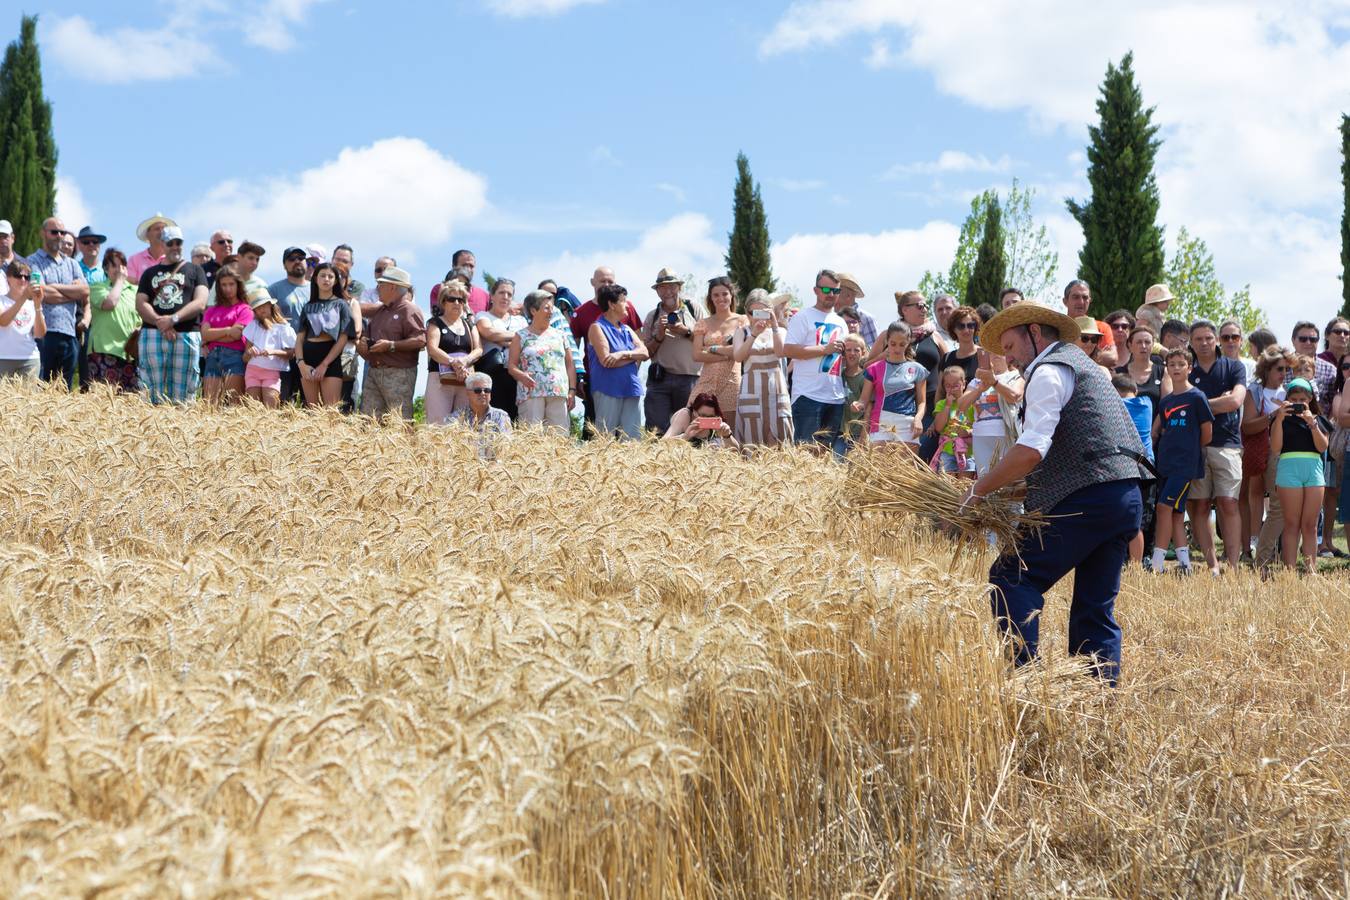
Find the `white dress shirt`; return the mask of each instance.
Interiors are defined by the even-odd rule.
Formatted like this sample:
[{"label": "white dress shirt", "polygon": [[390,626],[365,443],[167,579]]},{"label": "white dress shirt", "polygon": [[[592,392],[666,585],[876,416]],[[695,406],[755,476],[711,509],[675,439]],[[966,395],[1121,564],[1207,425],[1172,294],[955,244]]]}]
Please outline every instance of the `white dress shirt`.
[{"label": "white dress shirt", "polygon": [[1036,450],[1043,459],[1048,452],[1064,406],[1072,395],[1076,381],[1074,372],[1066,366],[1055,364],[1041,366],[1042,359],[1061,342],[1053,342],[1038,354],[1027,369],[1028,376],[1024,394],[1025,410],[1023,429],[1017,444]]}]

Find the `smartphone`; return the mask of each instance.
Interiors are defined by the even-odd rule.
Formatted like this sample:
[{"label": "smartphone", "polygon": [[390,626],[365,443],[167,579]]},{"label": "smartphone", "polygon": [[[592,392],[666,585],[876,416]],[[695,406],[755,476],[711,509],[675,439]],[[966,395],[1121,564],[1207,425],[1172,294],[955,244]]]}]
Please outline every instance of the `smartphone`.
[{"label": "smartphone", "polygon": [[666,319],[668,325],[677,325],[679,322],[679,316],[677,312],[669,312]]},{"label": "smartphone", "polygon": [[34,268],[30,273],[29,279],[31,284],[36,286],[42,284],[42,273]]},{"label": "smartphone", "polygon": [[756,309],[752,311],[752,318],[759,320],[768,320],[771,316],[771,311],[764,309]]},{"label": "smartphone", "polygon": [[1307,409],[1307,404],[1300,402],[1294,402],[1289,404],[1289,410],[1291,414],[1302,415]]},{"label": "smartphone", "polygon": [[722,419],[718,417],[697,417],[695,421],[699,429],[715,431],[721,428],[722,423]]}]

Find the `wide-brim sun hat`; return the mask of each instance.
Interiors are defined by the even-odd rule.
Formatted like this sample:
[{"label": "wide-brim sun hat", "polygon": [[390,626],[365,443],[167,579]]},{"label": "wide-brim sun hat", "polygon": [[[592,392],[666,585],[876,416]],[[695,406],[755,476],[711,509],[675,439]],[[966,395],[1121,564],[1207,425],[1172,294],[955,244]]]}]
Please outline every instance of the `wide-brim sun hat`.
[{"label": "wide-brim sun hat", "polygon": [[1103,334],[1096,320],[1090,316],[1083,316],[1081,317],[1074,317],[1074,321],[1078,325],[1080,337],[1083,335],[1094,335],[1099,337]]},{"label": "wide-brim sun hat", "polygon": [[1151,286],[1147,289],[1144,301],[1144,306],[1167,302],[1175,299],[1169,288],[1166,284],[1156,284]]},{"label": "wide-brim sun hat", "polygon": [[163,224],[167,226],[176,226],[177,222],[159,213],[157,213],[143,221],[137,226],[136,233],[139,240],[143,242],[148,242],[148,232],[151,227],[156,224]]},{"label": "wide-brim sun hat", "polygon": [[250,308],[256,308],[264,304],[276,302],[268,290],[264,288],[260,288],[248,294]]},{"label": "wide-brim sun hat", "polygon": [[848,288],[854,292],[860,299],[865,297],[864,293],[856,279],[850,273],[844,272],[836,272],[836,278],[840,286]]},{"label": "wide-brim sun hat", "polygon": [[1034,324],[1050,326],[1059,330],[1059,340],[1068,343],[1077,343],[1081,331],[1074,319],[1062,313],[1037,303],[1027,301],[1015,304],[999,312],[980,328],[980,345],[994,352],[1001,352],[1001,339],[1004,332],[1013,328]]}]

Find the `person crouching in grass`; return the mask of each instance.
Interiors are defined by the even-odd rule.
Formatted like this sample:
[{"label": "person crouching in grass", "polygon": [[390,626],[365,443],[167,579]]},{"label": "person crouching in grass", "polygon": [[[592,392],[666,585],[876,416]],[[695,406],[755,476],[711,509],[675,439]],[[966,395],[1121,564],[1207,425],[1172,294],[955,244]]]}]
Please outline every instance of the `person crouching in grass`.
[{"label": "person crouching in grass", "polygon": [[1326,482],[1322,456],[1328,449],[1330,427],[1323,418],[1311,383],[1302,377],[1291,380],[1286,386],[1286,401],[1276,413],[1271,432],[1271,453],[1277,457],[1276,485],[1284,515],[1281,555],[1285,564],[1291,568],[1296,565],[1300,536],[1308,571],[1315,570],[1318,556],[1317,525]]},{"label": "person crouching in grass", "polygon": [[[1171,391],[1162,401],[1160,414],[1153,425],[1156,466],[1160,484],[1156,507],[1155,539],[1152,562],[1152,571],[1161,574],[1164,570],[1164,561],[1169,542],[1175,539],[1179,574],[1190,574],[1191,568],[1184,522],[1186,505],[1192,480],[1203,477],[1205,470],[1204,448],[1211,441],[1214,417],[1204,394],[1189,383],[1191,356],[1186,349],[1174,348],[1165,354],[1165,368]],[[1218,575],[1220,571],[1215,558],[1208,561],[1212,573]]]}]

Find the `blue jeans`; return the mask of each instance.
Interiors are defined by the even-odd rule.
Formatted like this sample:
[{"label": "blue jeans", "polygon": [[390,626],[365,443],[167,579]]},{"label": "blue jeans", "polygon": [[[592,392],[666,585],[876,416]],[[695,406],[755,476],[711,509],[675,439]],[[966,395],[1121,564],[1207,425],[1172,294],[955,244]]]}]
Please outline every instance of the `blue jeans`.
[{"label": "blue jeans", "polygon": [[1069,653],[1093,656],[1098,675],[1114,685],[1119,677],[1121,654],[1121,629],[1112,615],[1130,540],[1141,526],[1142,504],[1137,480],[1123,480],[1094,485],[1076,491],[1049,511],[1050,522],[1039,535],[1026,536],[1020,544],[1021,563],[1016,556],[1003,554],[990,569],[991,606],[999,628],[1013,641],[1016,665],[1026,664],[1037,656],[1039,637],[1039,617],[1044,604],[1044,593],[1072,570],[1075,574],[1068,626]]},{"label": "blue jeans", "polygon": [[815,442],[824,447],[832,447],[841,433],[844,405],[842,401],[835,403],[823,403],[801,395],[792,404],[792,410],[794,426],[794,442],[799,444]]},{"label": "blue jeans", "polygon": [[39,347],[41,369],[40,376],[43,381],[52,381],[58,374],[63,377],[68,389],[73,386],[73,379],[78,367],[80,352],[80,344],[76,336],[48,331],[41,341]]}]

